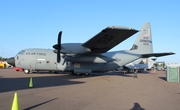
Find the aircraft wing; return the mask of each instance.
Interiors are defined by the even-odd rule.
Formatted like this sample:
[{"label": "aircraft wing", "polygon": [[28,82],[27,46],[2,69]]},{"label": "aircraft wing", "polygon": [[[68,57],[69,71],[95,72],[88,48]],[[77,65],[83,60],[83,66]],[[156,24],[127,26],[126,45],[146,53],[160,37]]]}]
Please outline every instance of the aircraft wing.
[{"label": "aircraft wing", "polygon": [[128,38],[138,32],[139,31],[131,28],[126,27],[110,26],[112,27],[108,27],[104,29],[99,33],[83,44],[83,46],[88,48],[91,49],[92,52],[97,52],[104,53],[111,49],[112,48]]},{"label": "aircraft wing", "polygon": [[153,57],[158,57],[170,55],[176,54],[172,52],[165,52],[163,53],[154,53],[146,54],[142,54],[143,59],[144,58]]}]

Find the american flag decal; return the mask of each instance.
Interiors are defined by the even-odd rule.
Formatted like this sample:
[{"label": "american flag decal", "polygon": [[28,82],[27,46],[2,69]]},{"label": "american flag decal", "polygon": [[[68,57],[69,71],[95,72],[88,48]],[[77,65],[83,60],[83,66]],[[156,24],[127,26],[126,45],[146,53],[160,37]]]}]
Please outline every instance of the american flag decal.
[{"label": "american flag decal", "polygon": [[147,32],[148,33],[144,33],[143,36],[147,37],[150,36],[150,29],[148,27]]}]

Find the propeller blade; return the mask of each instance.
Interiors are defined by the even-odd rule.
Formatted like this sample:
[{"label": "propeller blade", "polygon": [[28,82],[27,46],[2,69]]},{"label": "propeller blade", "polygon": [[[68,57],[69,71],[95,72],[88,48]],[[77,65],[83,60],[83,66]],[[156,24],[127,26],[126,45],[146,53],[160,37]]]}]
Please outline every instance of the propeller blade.
[{"label": "propeller blade", "polygon": [[57,62],[59,63],[61,60],[60,54],[61,48],[61,41],[62,31],[60,31],[58,35],[58,39],[57,44],[53,45],[53,48],[57,50]]},{"label": "propeller blade", "polygon": [[57,59],[58,64],[61,60],[60,54],[61,46],[61,41],[62,31],[60,31],[58,35],[58,45],[57,58]]},{"label": "propeller blade", "polygon": [[60,31],[58,35],[58,45],[60,48],[58,49],[61,49],[61,41],[62,31]]},{"label": "propeller blade", "polygon": [[57,53],[57,62],[59,63],[61,60],[60,54],[60,50],[58,48]]}]

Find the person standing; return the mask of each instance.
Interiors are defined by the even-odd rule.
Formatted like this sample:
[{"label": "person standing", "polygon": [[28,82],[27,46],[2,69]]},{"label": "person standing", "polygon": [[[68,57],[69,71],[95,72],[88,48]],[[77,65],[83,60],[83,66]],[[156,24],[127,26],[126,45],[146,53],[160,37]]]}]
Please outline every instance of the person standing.
[{"label": "person standing", "polygon": [[138,70],[135,66],[134,71],[134,78],[138,78],[137,74]]}]

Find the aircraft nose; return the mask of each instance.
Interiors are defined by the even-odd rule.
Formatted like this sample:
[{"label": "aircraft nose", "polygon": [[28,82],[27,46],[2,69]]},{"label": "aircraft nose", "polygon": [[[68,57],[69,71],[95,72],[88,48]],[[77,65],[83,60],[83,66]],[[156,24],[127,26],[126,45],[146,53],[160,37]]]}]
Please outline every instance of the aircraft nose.
[{"label": "aircraft nose", "polygon": [[12,58],[7,59],[7,63],[15,67],[15,61],[14,57],[10,57]]}]

